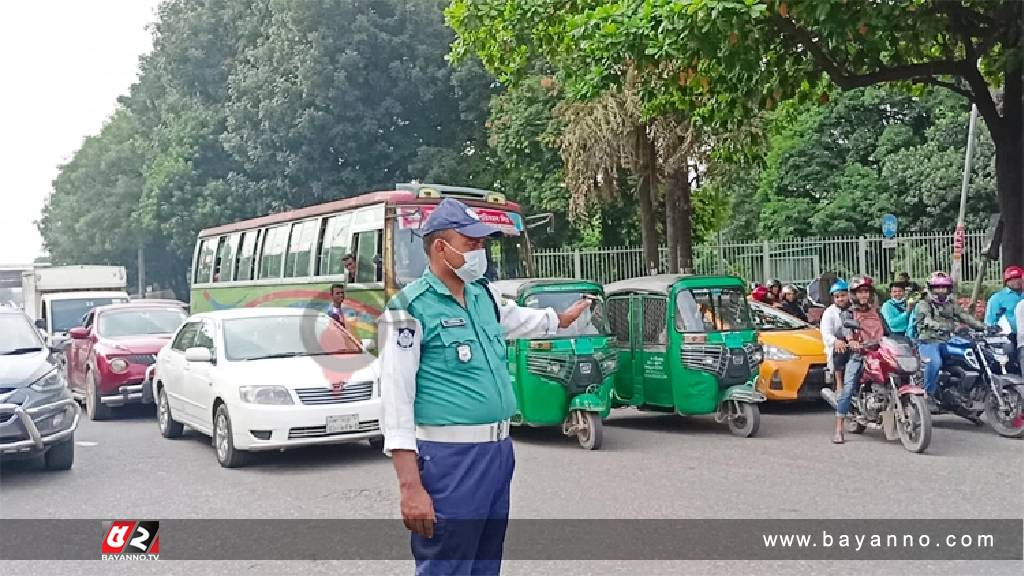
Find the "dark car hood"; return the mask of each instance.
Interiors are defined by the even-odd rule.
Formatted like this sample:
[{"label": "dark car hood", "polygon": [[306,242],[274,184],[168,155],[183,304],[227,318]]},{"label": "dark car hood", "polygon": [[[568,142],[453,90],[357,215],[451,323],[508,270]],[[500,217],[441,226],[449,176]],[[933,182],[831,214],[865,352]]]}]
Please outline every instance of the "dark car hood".
[{"label": "dark car hood", "polygon": [[17,355],[6,355],[0,356],[0,388],[16,388],[27,386],[53,369],[53,365],[49,361],[49,352],[45,349],[39,352]]}]

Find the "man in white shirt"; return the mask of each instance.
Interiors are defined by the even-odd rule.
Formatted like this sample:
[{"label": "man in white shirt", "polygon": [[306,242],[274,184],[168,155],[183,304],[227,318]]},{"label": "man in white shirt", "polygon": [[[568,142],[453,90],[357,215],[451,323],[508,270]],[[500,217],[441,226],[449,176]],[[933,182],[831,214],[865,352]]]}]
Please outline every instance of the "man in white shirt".
[{"label": "man in white shirt", "polygon": [[841,390],[843,381],[843,373],[849,357],[843,330],[843,312],[850,307],[848,282],[838,278],[833,284],[830,291],[833,302],[822,315],[819,327],[826,353],[829,368],[835,376],[834,386],[836,394]]}]

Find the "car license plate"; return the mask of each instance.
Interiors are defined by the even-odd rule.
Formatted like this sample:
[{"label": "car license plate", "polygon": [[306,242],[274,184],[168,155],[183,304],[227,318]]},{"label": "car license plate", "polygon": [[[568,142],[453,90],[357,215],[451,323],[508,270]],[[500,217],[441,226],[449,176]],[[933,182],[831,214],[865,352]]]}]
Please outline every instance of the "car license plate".
[{"label": "car license plate", "polygon": [[587,375],[591,374],[592,368],[592,366],[588,364],[582,364],[581,366],[580,364],[581,374],[586,375]]},{"label": "car license plate", "polygon": [[352,431],[358,430],[359,426],[359,416],[355,414],[349,415],[327,416],[326,425],[326,434]]}]

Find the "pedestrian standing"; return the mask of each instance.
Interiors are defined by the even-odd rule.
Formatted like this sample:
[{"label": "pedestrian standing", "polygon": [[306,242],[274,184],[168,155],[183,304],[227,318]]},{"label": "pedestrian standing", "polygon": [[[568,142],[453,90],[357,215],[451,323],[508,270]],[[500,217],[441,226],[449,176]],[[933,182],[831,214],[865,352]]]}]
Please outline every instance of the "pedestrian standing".
[{"label": "pedestrian standing", "polygon": [[430,215],[421,230],[429,267],[390,301],[379,322],[379,332],[385,453],[391,455],[399,482],[402,518],[411,535],[411,546],[418,575],[499,574],[507,522],[514,462],[512,441],[508,438],[509,420],[516,412],[516,402],[506,363],[505,338],[553,336],[559,328],[568,327],[589,305],[589,300],[579,300],[560,315],[550,308],[540,310],[520,307],[491,290],[483,276],[487,268],[485,241],[501,232],[480,220],[474,211],[455,199],[444,199]]}]

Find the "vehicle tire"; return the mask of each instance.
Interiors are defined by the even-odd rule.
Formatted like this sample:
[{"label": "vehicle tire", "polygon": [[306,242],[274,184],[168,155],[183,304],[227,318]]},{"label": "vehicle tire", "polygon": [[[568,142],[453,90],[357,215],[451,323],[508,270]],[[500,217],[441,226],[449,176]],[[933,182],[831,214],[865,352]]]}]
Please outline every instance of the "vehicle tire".
[{"label": "vehicle tire", "polygon": [[579,416],[582,425],[576,433],[577,439],[581,447],[587,450],[599,450],[603,442],[603,423],[599,415],[593,412],[580,412]]},{"label": "vehicle tire", "polygon": [[851,418],[847,418],[845,423],[846,431],[852,434],[862,434],[866,429],[866,425],[862,424]]},{"label": "vehicle tire", "polygon": [[373,449],[377,451],[383,451],[384,445],[384,436],[376,436],[368,439],[369,446]]},{"label": "vehicle tire", "polygon": [[221,466],[227,468],[235,468],[243,465],[247,459],[248,453],[238,449],[234,446],[230,419],[226,405],[222,403],[217,406],[214,417],[213,430],[213,442],[217,459]]},{"label": "vehicle tire", "polygon": [[986,421],[1000,436],[1014,438],[1024,437],[1024,398],[1017,387],[1006,387],[1004,396],[1004,400],[1010,407],[1009,413],[1005,415],[1000,411],[995,397],[991,392],[986,396],[984,413]]},{"label": "vehicle tire", "polygon": [[930,443],[931,429],[931,413],[924,396],[909,395],[899,398],[900,406],[910,420],[912,429],[908,429],[908,424],[904,422],[897,422],[897,431],[904,448],[911,452],[918,453],[924,452]]},{"label": "vehicle tire", "polygon": [[165,389],[161,387],[158,392],[157,411],[157,421],[160,432],[164,438],[173,439],[179,437],[183,431],[183,425],[174,419],[171,413],[167,396]]},{"label": "vehicle tire", "polygon": [[760,420],[760,414],[759,407],[755,404],[747,402],[738,402],[740,412],[737,414],[728,418],[728,423],[730,430],[734,435],[745,438],[755,436],[759,428]]},{"label": "vehicle tire", "polygon": [[44,459],[44,465],[47,470],[68,470],[72,467],[74,460],[75,446],[73,434],[69,439],[53,445],[45,452]]},{"label": "vehicle tire", "polygon": [[94,373],[92,370],[87,370],[85,380],[85,406],[87,414],[92,421],[97,421],[104,420],[110,417],[110,408],[102,404],[95,380]]}]

